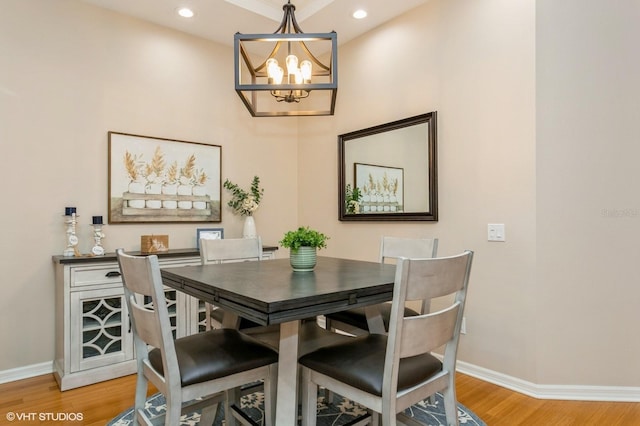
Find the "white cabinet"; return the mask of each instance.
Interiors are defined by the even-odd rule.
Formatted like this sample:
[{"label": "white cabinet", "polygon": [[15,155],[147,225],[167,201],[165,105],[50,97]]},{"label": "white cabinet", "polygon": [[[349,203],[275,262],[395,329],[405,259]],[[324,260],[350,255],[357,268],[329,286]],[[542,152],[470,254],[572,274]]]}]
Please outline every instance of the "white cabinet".
[{"label": "white cabinet", "polygon": [[[56,342],[54,366],[54,374],[62,391],[134,373],[136,368],[133,340],[119,269],[115,253],[97,257],[74,257],[54,256],[56,292]],[[168,287],[165,294],[175,337],[180,337],[204,330],[204,306],[202,302]],[[194,249],[168,251],[159,255],[160,267],[173,267],[200,264],[199,252]],[[265,247],[264,259],[274,258],[276,247]]]}]

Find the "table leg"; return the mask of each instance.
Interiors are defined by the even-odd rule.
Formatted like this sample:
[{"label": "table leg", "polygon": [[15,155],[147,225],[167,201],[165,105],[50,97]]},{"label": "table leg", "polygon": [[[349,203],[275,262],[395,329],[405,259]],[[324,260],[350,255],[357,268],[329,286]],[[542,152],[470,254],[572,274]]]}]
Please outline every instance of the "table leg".
[{"label": "table leg", "polygon": [[279,359],[278,370],[276,410],[276,420],[275,424],[279,426],[292,426],[297,425],[297,410],[298,406],[297,402],[297,374],[298,370],[297,366],[298,350],[298,334],[300,326],[300,320],[283,323],[280,326]]},{"label": "table leg", "polygon": [[230,311],[226,310],[225,309],[223,317],[222,328],[227,328],[238,329],[239,327],[240,321],[240,317],[236,314]]},{"label": "table leg", "polygon": [[365,307],[365,313],[367,318],[367,322],[370,333],[381,334],[387,334],[382,317],[381,312],[379,305],[371,305]]}]

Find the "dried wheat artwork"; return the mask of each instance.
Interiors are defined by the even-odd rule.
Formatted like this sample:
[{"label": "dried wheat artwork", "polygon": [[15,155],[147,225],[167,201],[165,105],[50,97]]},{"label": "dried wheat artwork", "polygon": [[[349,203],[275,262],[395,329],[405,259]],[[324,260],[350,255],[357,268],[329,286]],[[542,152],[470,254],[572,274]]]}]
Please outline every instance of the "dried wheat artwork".
[{"label": "dried wheat artwork", "polygon": [[109,223],[146,222],[217,222],[221,221],[220,198],[221,185],[220,180],[221,146],[211,145],[110,132],[109,139]]}]

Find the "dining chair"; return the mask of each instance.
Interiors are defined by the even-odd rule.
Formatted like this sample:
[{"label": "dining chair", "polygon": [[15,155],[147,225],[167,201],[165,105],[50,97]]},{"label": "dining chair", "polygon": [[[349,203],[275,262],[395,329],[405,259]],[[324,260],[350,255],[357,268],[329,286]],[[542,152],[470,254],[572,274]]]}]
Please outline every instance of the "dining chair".
[{"label": "dining chair", "polygon": [[[200,257],[202,265],[242,261],[260,261],[262,258],[262,244],[260,236],[255,238],[217,239],[206,239],[204,238],[200,240]],[[209,303],[205,303],[205,329],[209,331],[212,327],[221,328],[224,315],[224,311],[214,306]],[[243,329],[260,326],[258,324],[245,318],[239,318],[239,324],[235,324],[238,328]]]},{"label": "dining chair", "polygon": [[[388,263],[394,261],[399,257],[416,258],[433,258],[437,256],[438,238],[406,238],[387,236],[383,236],[380,243],[379,258],[380,263]],[[360,307],[325,315],[325,327],[328,329],[333,329],[340,330],[355,335],[362,335],[370,332],[364,307]],[[383,303],[378,306],[385,330],[388,330],[391,307],[391,303]],[[413,315],[417,315],[420,313],[406,306],[405,308],[405,316]],[[425,305],[421,307],[421,313],[428,312],[429,307]]]},{"label": "dining chair", "polygon": [[[268,346],[234,329],[211,330],[174,340],[163,288],[159,265],[157,256],[130,256],[122,248],[116,251],[122,279],[127,308],[129,312],[137,359],[137,379],[135,399],[135,424],[160,424],[161,418],[151,418],[144,410],[149,380],[166,398],[166,412],[163,416],[165,425],[176,426],[182,413],[188,413],[202,408],[201,424],[212,424],[218,404],[223,401],[227,426],[236,423],[226,394],[246,383],[264,380],[265,396],[265,424],[271,425],[273,421],[278,354]],[[151,305],[143,303],[145,298],[151,298]]]},{"label": "dining chair", "polygon": [[[317,386],[322,386],[374,411],[370,423],[377,424],[381,417],[383,426],[396,426],[396,417],[407,408],[439,391],[443,392],[446,417],[448,425],[458,425],[455,385],[455,371],[458,345],[473,255],[471,250],[455,256],[427,259],[399,258],[396,269],[391,314],[388,335],[372,334],[356,337],[350,342],[320,349],[302,356],[299,360],[303,373],[302,424],[306,426],[316,425]],[[403,307],[407,301],[419,301],[445,297],[450,302],[443,308],[436,311],[415,316],[405,316]],[[444,346],[444,353],[441,361],[430,352]],[[438,303],[443,304],[444,300],[439,298]],[[416,424],[413,418],[409,424]]]}]

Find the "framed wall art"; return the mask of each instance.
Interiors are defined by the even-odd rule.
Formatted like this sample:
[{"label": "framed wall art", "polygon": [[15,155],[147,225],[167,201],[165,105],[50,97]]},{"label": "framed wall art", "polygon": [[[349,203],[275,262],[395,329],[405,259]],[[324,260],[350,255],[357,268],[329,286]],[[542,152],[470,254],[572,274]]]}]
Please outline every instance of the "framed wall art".
[{"label": "framed wall art", "polygon": [[404,187],[404,168],[392,167],[358,163],[354,163],[354,177],[355,187],[359,189],[362,198],[360,202],[360,211],[363,213],[395,213],[403,211]]},{"label": "framed wall art", "polygon": [[114,132],[108,132],[108,163],[109,224],[126,223],[146,223],[221,222],[221,146]]},{"label": "framed wall art", "polygon": [[204,238],[205,239],[224,239],[224,228],[198,228],[196,235],[196,245],[199,251],[200,245],[200,240]]}]

